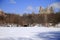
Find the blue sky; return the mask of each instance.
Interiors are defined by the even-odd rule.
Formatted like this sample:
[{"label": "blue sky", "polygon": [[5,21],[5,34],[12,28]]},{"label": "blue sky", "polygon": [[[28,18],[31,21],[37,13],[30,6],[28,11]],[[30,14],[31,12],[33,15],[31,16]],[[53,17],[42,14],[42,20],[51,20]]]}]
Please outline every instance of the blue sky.
[{"label": "blue sky", "polygon": [[22,14],[26,12],[27,13],[31,13],[33,10],[36,14],[38,12],[38,8],[41,7],[39,6],[46,7],[54,3],[59,2],[60,2],[60,0],[0,0],[0,9],[4,11],[5,12],[9,13],[13,13]]}]

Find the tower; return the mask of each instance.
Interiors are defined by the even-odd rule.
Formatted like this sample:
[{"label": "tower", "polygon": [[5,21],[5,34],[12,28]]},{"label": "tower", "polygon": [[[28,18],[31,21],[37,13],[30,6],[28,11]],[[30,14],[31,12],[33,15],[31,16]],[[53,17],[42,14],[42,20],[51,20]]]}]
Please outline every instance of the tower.
[{"label": "tower", "polygon": [[5,13],[0,9],[0,16],[2,16],[6,17]]},{"label": "tower", "polygon": [[0,15],[4,14],[3,13],[3,12],[0,8]]},{"label": "tower", "polygon": [[50,7],[50,13],[54,13],[53,7]]},{"label": "tower", "polygon": [[40,8],[39,13],[42,14],[43,13],[43,9],[41,5]]}]

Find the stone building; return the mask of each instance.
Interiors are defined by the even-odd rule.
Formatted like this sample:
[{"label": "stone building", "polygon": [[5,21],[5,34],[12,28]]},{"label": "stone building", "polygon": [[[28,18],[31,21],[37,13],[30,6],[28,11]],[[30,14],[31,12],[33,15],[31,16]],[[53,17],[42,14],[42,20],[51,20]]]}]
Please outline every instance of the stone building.
[{"label": "stone building", "polygon": [[41,16],[45,19],[42,21],[44,21],[43,25],[47,26],[46,27],[50,25],[48,21],[48,14],[50,14],[54,13],[53,7],[49,7],[51,8],[47,7],[47,8],[40,7],[39,14],[43,14],[43,16]]},{"label": "stone building", "polygon": [[0,16],[6,17],[5,13],[0,9]]},{"label": "stone building", "polygon": [[7,16],[0,8],[0,25],[5,23],[6,19],[6,15]]},{"label": "stone building", "polygon": [[53,7],[48,8],[50,7],[48,7],[44,9],[44,8],[40,6],[40,8],[39,13],[42,14],[49,14],[54,13]]}]

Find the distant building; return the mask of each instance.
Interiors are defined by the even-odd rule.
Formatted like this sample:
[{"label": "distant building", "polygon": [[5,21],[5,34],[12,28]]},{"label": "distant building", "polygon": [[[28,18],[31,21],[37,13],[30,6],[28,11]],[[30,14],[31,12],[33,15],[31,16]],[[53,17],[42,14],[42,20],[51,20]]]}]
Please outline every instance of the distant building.
[{"label": "distant building", "polygon": [[4,12],[0,9],[0,16],[4,16],[5,17],[6,16]]},{"label": "distant building", "polygon": [[49,14],[54,13],[53,7],[48,8],[48,7],[44,9],[44,8],[40,6],[40,8],[39,13],[42,14]]},{"label": "distant building", "polygon": [[43,15],[44,19],[44,25],[48,27],[49,26],[48,17],[46,14],[50,14],[54,13],[53,7],[48,8],[50,7],[48,7],[44,9],[44,8],[40,6],[39,14],[45,14]]},{"label": "distant building", "polygon": [[0,15],[4,14],[3,13],[3,12],[0,8]]}]

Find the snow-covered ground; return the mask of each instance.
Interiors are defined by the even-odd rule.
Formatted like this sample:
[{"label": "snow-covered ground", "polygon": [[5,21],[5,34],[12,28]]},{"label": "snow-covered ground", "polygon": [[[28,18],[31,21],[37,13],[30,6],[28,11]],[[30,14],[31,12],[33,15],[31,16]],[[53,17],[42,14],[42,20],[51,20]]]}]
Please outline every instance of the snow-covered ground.
[{"label": "snow-covered ground", "polygon": [[47,27],[0,27],[0,40],[60,40],[60,28]]}]

